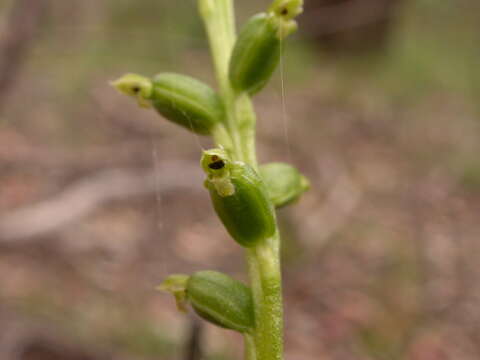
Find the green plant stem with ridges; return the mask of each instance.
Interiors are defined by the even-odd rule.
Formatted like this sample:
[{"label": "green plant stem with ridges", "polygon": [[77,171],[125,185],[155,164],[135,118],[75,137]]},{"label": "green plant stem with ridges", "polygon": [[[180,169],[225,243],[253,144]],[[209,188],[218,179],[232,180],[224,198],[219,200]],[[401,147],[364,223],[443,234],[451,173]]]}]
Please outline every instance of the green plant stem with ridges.
[{"label": "green plant stem with ridges", "polygon": [[[231,87],[228,75],[228,66],[235,39],[234,13],[232,0],[199,0],[199,10],[204,22],[209,39],[216,75],[220,90],[226,109],[225,131],[217,131],[214,135],[215,142],[228,150],[233,159],[243,161],[258,170],[255,147],[255,131],[256,117],[250,97],[245,93],[241,94],[235,93]],[[244,335],[245,341],[245,360],[283,360],[283,310],[281,290],[281,277],[279,255],[279,234],[277,229],[274,236],[253,247],[246,250],[246,254],[253,297],[256,323],[253,333]]]}]

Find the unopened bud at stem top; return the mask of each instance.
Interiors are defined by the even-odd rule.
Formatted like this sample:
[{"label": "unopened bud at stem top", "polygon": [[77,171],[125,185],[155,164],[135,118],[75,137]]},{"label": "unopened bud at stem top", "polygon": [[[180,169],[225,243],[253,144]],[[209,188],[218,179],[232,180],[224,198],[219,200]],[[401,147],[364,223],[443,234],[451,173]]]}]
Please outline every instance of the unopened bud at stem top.
[{"label": "unopened bud at stem top", "polygon": [[277,0],[271,6],[268,12],[255,15],[244,25],[235,44],[230,61],[229,70],[229,76],[230,82],[234,90],[238,92],[247,92],[252,95],[261,90],[268,82],[279,63],[282,47],[282,40],[292,33],[297,30],[297,22],[293,19],[302,12],[303,1],[299,0]]}]

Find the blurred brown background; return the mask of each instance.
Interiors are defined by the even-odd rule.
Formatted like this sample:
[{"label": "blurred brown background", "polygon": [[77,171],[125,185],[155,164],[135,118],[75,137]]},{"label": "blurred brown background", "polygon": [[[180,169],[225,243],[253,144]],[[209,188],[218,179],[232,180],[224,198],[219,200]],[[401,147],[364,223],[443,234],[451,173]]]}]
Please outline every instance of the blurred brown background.
[{"label": "blurred brown background", "polygon": [[[474,0],[309,0],[300,22],[302,30],[289,40],[284,57],[286,128],[285,133],[279,73],[268,88],[254,99],[259,113],[258,146],[261,161],[290,161],[310,178],[313,189],[296,205],[279,212],[283,234],[284,288],[286,308],[286,359],[297,360],[474,360],[480,358],[480,162],[479,102],[480,98],[480,3]],[[200,147],[210,144],[159,118],[154,112],[139,109],[134,102],[116,93],[107,83],[127,71],[151,75],[161,71],[183,72],[214,84],[207,44],[194,1],[150,0],[3,0],[0,4],[0,360],[189,359],[195,318],[177,313],[172,298],[153,289],[169,273],[216,269],[246,279],[241,249],[229,239],[211,209],[198,164]],[[239,336],[204,324],[200,333],[203,359],[241,359]],[[239,23],[266,7],[269,1],[236,0]]]}]

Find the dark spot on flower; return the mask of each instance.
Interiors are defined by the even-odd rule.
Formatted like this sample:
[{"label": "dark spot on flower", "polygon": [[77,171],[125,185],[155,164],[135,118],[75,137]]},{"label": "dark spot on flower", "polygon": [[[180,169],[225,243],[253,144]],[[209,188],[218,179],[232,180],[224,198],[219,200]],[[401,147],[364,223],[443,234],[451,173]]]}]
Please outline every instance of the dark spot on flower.
[{"label": "dark spot on flower", "polygon": [[283,8],[280,13],[282,15],[287,15],[288,13],[288,9],[287,8]]},{"label": "dark spot on flower", "polygon": [[216,161],[208,165],[210,169],[217,170],[222,169],[225,165],[224,161],[220,160],[218,161]]},{"label": "dark spot on flower", "polygon": [[132,91],[136,94],[140,92],[141,88],[137,86],[136,86],[132,88]]}]

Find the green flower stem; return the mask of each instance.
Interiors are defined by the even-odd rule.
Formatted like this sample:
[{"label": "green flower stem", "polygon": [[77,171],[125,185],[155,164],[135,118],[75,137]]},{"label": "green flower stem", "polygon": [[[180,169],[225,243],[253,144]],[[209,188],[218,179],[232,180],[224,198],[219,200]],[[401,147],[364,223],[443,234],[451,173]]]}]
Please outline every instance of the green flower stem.
[{"label": "green flower stem", "polygon": [[212,130],[212,135],[215,143],[224,147],[226,151],[230,154],[234,152],[234,148],[233,141],[229,133],[229,132],[223,123],[221,123]]},{"label": "green flower stem", "polygon": [[[232,90],[228,77],[228,69],[230,57],[235,40],[234,17],[233,4],[232,0],[199,0],[199,9],[207,31],[221,95],[225,104],[227,114],[226,121],[226,131],[220,129],[214,133],[214,139],[217,144],[225,147],[234,159],[243,161],[258,170],[255,147],[255,130],[256,118],[250,97],[246,94],[237,94]],[[281,290],[281,277],[279,255],[279,236],[277,228],[275,235],[266,241],[246,251],[247,260],[255,310],[256,325],[252,334],[245,335],[245,360],[283,360],[283,310]]]},{"label": "green flower stem", "polygon": [[245,93],[236,96],[236,113],[242,148],[244,161],[250,165],[256,170],[258,171],[258,165],[256,155],[255,137],[256,123],[256,115],[250,97]]},{"label": "green flower stem", "polygon": [[255,337],[257,360],[279,360],[283,359],[283,309],[281,289],[281,277],[279,257],[279,237],[277,231],[274,237],[265,242],[247,251],[247,259],[255,309],[256,326],[254,335]]},{"label": "green flower stem", "polygon": [[[243,160],[243,153],[240,136],[235,117],[235,96],[229,82],[228,73],[230,55],[232,51],[235,41],[235,27],[233,11],[233,4],[232,0],[199,0],[198,4],[200,15],[202,16],[209,40],[217,81],[219,85],[221,95],[225,104],[226,112],[226,126],[229,132],[232,142],[232,150],[229,154],[236,160]],[[221,139],[215,139],[218,144],[225,146]]]},{"label": "green flower stem", "polygon": [[244,336],[244,349],[245,347],[244,354],[244,360],[256,360],[256,352],[255,341],[254,337],[250,334],[245,333]]},{"label": "green flower stem", "polygon": [[228,77],[228,73],[230,54],[233,48],[236,39],[235,32],[235,25],[233,11],[233,4],[232,0],[199,0],[198,4],[200,14],[203,18],[210,44],[213,60],[215,66],[217,78],[221,92],[224,96],[231,91]]}]

